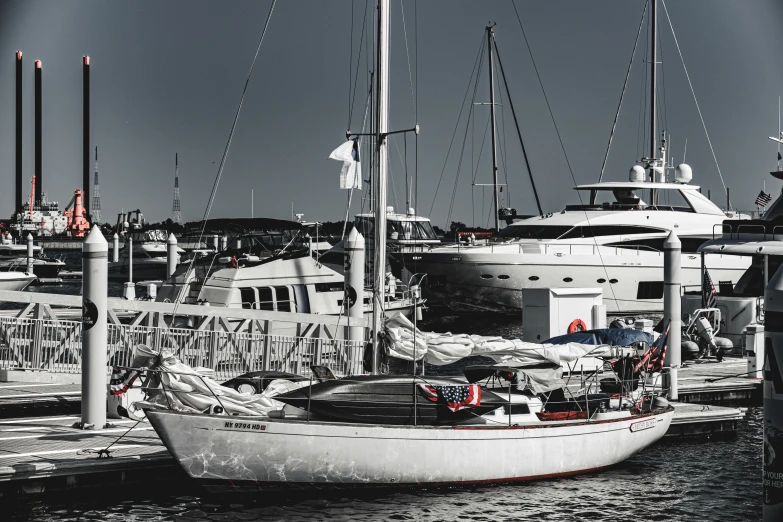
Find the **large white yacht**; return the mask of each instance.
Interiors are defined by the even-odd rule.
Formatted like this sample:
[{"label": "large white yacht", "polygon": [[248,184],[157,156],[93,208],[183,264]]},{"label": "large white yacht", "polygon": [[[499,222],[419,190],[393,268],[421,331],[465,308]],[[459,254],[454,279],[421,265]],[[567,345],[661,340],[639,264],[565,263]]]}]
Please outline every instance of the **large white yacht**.
[{"label": "large white yacht", "polygon": [[[496,237],[481,245],[459,245],[437,248],[421,253],[395,254],[408,266],[416,264],[417,270],[429,274],[426,283],[431,291],[453,309],[459,311],[491,311],[515,313],[522,309],[522,288],[587,287],[602,287],[608,312],[621,314],[661,311],[663,304],[663,242],[671,230],[675,230],[682,242],[683,285],[700,285],[700,257],[697,253],[698,246],[719,234],[726,213],[699,192],[699,187],[688,184],[691,174],[688,165],[680,165],[674,182],[664,182],[661,167],[651,167],[659,181],[645,181],[646,171],[635,165],[628,182],[606,182],[575,186],[576,191],[589,194],[586,204],[570,205],[560,212],[521,220],[502,229]],[[707,253],[706,263],[715,280],[736,282],[750,264],[750,258]]]}]

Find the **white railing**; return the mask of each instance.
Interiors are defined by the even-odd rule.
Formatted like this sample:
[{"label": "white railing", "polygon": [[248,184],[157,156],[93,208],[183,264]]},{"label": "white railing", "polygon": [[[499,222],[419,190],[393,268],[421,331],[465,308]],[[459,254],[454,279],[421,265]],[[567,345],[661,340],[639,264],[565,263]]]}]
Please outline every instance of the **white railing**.
[{"label": "white railing", "polygon": [[[272,370],[308,375],[312,364],[329,366],[337,375],[361,374],[364,342],[305,337],[294,337],[245,332],[236,332],[109,324],[107,330],[108,366],[131,366],[138,344],[144,344],[156,351],[166,350],[171,352],[191,367],[206,367],[214,369],[217,380],[228,379],[251,371]],[[66,373],[81,373],[81,343],[82,323],[77,321],[0,317],[0,369],[30,369]]]}]

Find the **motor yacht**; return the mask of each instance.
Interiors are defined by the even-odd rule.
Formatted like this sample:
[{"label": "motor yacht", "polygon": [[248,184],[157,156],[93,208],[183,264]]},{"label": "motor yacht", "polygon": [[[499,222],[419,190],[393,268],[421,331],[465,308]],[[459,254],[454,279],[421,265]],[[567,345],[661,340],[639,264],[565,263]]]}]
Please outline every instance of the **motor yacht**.
[{"label": "motor yacht", "polygon": [[[426,286],[450,307],[458,311],[483,311],[518,313],[522,308],[522,288],[602,287],[608,312],[618,314],[657,312],[663,309],[663,243],[671,230],[676,231],[682,243],[683,285],[692,285],[701,283],[701,265],[698,247],[719,233],[726,213],[701,193],[698,186],[689,184],[691,174],[688,165],[680,165],[675,181],[646,181],[644,169],[635,165],[628,182],[603,182],[576,186],[583,204],[566,206],[561,212],[524,219],[511,224],[483,244],[446,246],[419,253],[398,253],[393,255],[406,264],[428,274]],[[722,281],[738,281],[751,262],[749,258],[707,253],[706,263],[714,277]]]},{"label": "motor yacht", "polygon": [[[127,280],[130,275],[130,266],[132,261],[133,280],[162,280],[167,278],[167,233],[162,230],[147,230],[128,233],[132,243],[132,248],[127,248],[130,243],[126,242],[126,247],[120,252],[118,262],[109,262],[108,274],[111,280]],[[177,265],[181,262],[184,250],[177,247]]]},{"label": "motor yacht", "polygon": [[[10,235],[6,234],[0,238],[0,270],[4,271],[23,272],[28,272],[27,244],[23,243],[14,243]],[[35,276],[40,278],[53,280],[59,276],[60,271],[66,267],[65,262],[60,259],[45,257],[42,247],[38,245],[33,245],[32,271]]]}]

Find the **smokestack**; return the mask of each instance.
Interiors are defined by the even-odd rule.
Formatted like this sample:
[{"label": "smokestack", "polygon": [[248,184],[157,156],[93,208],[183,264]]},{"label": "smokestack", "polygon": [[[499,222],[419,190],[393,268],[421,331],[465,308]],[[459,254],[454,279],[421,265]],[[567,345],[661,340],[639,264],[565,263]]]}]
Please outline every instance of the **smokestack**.
[{"label": "smokestack", "polygon": [[35,107],[35,173],[36,179],[34,203],[39,204],[42,198],[43,175],[42,174],[42,65],[41,60],[35,60],[35,99],[34,103]]},{"label": "smokestack", "polygon": [[[92,221],[91,214],[90,165],[90,64],[90,60],[89,56],[84,56],[83,59],[83,187],[84,195],[83,200],[84,212],[84,216],[88,222]],[[97,148],[96,150],[96,163],[97,161]]]},{"label": "smokestack", "polygon": [[23,67],[22,52],[17,50],[16,55],[16,168],[15,197],[14,204],[16,213],[21,213],[23,200],[23,125]]}]

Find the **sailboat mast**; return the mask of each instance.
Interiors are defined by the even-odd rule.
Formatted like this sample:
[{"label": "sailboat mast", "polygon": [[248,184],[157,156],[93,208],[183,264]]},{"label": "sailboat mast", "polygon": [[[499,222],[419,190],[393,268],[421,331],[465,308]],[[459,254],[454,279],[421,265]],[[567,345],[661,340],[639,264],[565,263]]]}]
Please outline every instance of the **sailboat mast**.
[{"label": "sailboat mast", "polygon": [[487,34],[487,47],[489,55],[488,70],[489,68],[490,115],[491,119],[492,163],[494,199],[494,229],[499,232],[499,208],[498,185],[498,173],[496,151],[496,124],[494,94],[494,68],[492,47],[493,37],[493,25],[486,26]]},{"label": "sailboat mast", "polygon": [[651,37],[651,79],[650,132],[650,157],[653,161],[656,157],[656,144],[657,140],[656,131],[656,92],[657,52],[657,0],[651,0],[651,26],[652,30]]},{"label": "sailboat mast", "polygon": [[377,98],[377,120],[376,141],[378,166],[375,186],[374,275],[373,332],[373,349],[372,374],[378,374],[379,344],[379,333],[383,327],[385,294],[386,240],[386,216],[388,151],[386,137],[388,126],[389,48],[390,6],[389,0],[379,0],[378,21]]}]

